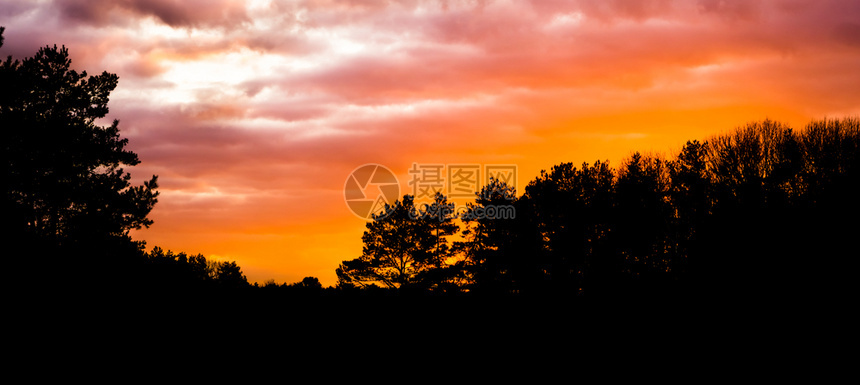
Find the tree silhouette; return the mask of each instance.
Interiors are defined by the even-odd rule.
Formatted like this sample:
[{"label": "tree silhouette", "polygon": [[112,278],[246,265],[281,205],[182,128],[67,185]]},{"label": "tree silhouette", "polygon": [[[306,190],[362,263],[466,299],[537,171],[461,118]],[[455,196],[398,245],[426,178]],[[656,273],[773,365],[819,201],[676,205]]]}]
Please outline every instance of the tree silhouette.
[{"label": "tree silhouette", "polygon": [[152,222],[147,216],[157,201],[156,176],[138,186],[131,186],[129,174],[121,167],[140,164],[137,154],[125,149],[129,140],[119,137],[118,120],[107,126],[98,126],[97,121],[107,116],[109,95],[117,86],[118,76],[106,72],[92,76],[72,70],[67,49],[54,47],[41,48],[35,56],[19,61],[9,57],[0,64],[0,127],[4,128],[3,154],[4,176],[3,215],[8,234],[16,241],[44,255],[82,256],[94,260],[125,254],[143,255],[141,245],[132,243],[128,235],[130,230],[149,226]]},{"label": "tree silhouette", "polygon": [[[833,295],[853,288],[851,258],[857,252],[853,241],[859,232],[860,201],[855,196],[860,187],[860,118],[814,121],[798,132],[784,124],[764,119],[703,141],[690,141],[671,159],[634,153],[617,171],[602,162],[577,168],[570,163],[560,163],[531,182],[520,197],[509,187],[495,180],[484,187],[463,217],[462,241],[449,248],[437,248],[430,224],[406,220],[415,209],[410,198],[389,209],[390,217],[380,217],[365,231],[365,254],[359,259],[344,262],[338,270],[339,287],[362,286],[405,287],[427,290],[447,278],[470,293],[545,296],[629,297],[728,298],[734,301],[756,301],[788,294],[799,296],[811,292]],[[516,218],[508,220],[480,216],[488,207],[513,204]],[[451,252],[460,258],[452,265],[430,257]],[[451,280],[452,272],[462,272],[461,280]],[[431,273],[444,273],[429,280]]]},{"label": "tree silhouette", "polygon": [[146,256],[149,263],[143,268],[146,272],[147,288],[164,293],[184,293],[190,290],[195,291],[217,289],[224,289],[231,291],[249,287],[247,280],[237,263],[233,261],[217,261],[207,260],[202,254],[190,255],[183,252],[177,253],[155,246]]},{"label": "tree silhouette", "polygon": [[650,286],[655,284],[654,280],[671,271],[673,259],[676,253],[675,240],[671,235],[672,217],[673,211],[668,198],[670,181],[667,163],[663,158],[651,156],[643,156],[637,152],[621,167],[615,184],[614,213],[611,224],[612,232],[611,242],[618,259],[622,264],[622,270],[636,283]]},{"label": "tree silhouette", "polygon": [[230,289],[239,289],[248,287],[248,281],[235,261],[231,261],[229,262],[214,262],[214,270],[213,268],[214,275],[213,279],[219,287]]},{"label": "tree silhouette", "polygon": [[415,206],[413,196],[406,195],[391,206],[387,206],[385,212],[367,224],[367,229],[362,238],[364,243],[363,254],[360,258],[343,262],[337,270],[338,286],[343,287],[357,286],[361,287],[376,286],[401,289],[424,289],[445,290],[449,283],[452,270],[448,268],[447,259],[453,254],[446,237],[454,234],[459,228],[453,223],[454,217],[453,205],[448,203],[446,197],[437,194],[433,203],[422,208]]},{"label": "tree silhouette", "polygon": [[518,218],[522,212],[523,219],[529,221],[526,229],[534,234],[531,238],[536,238],[541,241],[527,255],[540,261],[539,269],[543,272],[545,289],[555,293],[577,294],[586,289],[587,281],[593,281],[590,276],[606,277],[608,271],[617,271],[619,267],[609,267],[610,260],[602,257],[605,253],[611,211],[614,173],[607,163],[598,161],[591,165],[584,163],[580,169],[569,163],[563,163],[553,167],[549,172],[542,171],[541,175],[526,186],[525,193],[521,199],[522,209],[518,208]]},{"label": "tree silhouette", "polygon": [[672,203],[676,211],[676,231],[679,235],[679,252],[684,255],[691,280],[711,294],[721,295],[763,293],[808,292],[814,288],[830,286],[841,273],[824,266],[843,263],[839,256],[851,254],[852,247],[848,242],[858,231],[855,218],[859,211],[856,196],[858,185],[857,151],[860,132],[857,118],[814,121],[798,133],[785,124],[769,120],[749,123],[731,132],[715,136],[702,144],[691,141],[671,164]]},{"label": "tree silhouette", "polygon": [[[466,211],[462,216],[464,227],[462,234],[464,241],[456,243],[457,250],[465,257],[460,263],[465,274],[466,284],[470,291],[482,294],[516,293],[527,278],[522,273],[534,271],[518,264],[526,259],[517,257],[520,253],[519,245],[525,244],[517,227],[517,214],[516,210],[517,198],[515,189],[499,179],[491,179],[489,183],[478,192],[474,203],[469,203]],[[503,215],[490,216],[494,213]]]},{"label": "tree silhouette", "polygon": [[671,237],[675,239],[675,258],[672,264],[672,273],[680,280],[687,280],[690,269],[690,255],[701,255],[701,250],[705,247],[702,241],[704,228],[710,215],[711,205],[711,181],[707,166],[707,154],[708,142],[688,141],[677,156],[668,162],[670,185],[669,196],[672,207],[675,211],[671,229],[672,233]]},{"label": "tree silhouette", "polygon": [[320,290],[323,288],[321,283],[320,283],[318,278],[314,277],[306,277],[301,281],[293,284],[290,286],[311,290]]}]

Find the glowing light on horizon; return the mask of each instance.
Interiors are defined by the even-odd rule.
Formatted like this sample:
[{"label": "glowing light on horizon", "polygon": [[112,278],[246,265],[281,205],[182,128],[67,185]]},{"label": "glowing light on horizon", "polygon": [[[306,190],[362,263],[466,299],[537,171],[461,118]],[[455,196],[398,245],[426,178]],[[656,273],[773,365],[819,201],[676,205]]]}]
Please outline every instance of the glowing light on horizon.
[{"label": "glowing light on horizon", "polygon": [[[764,117],[788,121],[798,128],[811,119],[858,112],[860,76],[853,70],[860,61],[853,26],[860,7],[850,2],[770,2],[694,4],[680,3],[469,1],[367,2],[250,0],[245,2],[210,0],[225,8],[194,9],[204,2],[66,1],[12,2],[0,57],[45,43],[68,45],[76,69],[95,74],[103,70],[120,75],[119,87],[110,95],[111,114],[101,124],[116,118],[142,162],[131,175],[160,174],[161,192],[153,229],[134,232],[152,246],[238,261],[251,280],[297,281],[308,275],[318,276],[324,285],[334,284],[336,263],[360,255],[363,223],[354,222],[339,192],[349,171],[366,162],[384,162],[395,171],[405,190],[411,162],[518,163],[520,188],[553,164],[610,159],[614,166],[633,151],[674,151],[691,139],[700,139]],[[291,236],[263,237],[280,231]]]}]

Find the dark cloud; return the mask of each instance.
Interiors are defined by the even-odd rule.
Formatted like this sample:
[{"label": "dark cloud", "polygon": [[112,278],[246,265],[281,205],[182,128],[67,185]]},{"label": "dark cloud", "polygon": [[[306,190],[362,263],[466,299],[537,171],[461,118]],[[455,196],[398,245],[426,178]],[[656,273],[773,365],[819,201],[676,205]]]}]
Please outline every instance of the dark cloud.
[{"label": "dark cloud", "polygon": [[228,0],[125,0],[103,1],[75,0],[54,0],[55,6],[59,9],[61,18],[73,23],[77,23],[98,27],[112,25],[121,25],[129,21],[128,18],[144,17],[151,16],[163,23],[173,27],[230,27],[249,20],[242,1]]},{"label": "dark cloud", "polygon": [[837,40],[841,42],[851,46],[860,47],[860,23],[855,23],[847,22],[838,25],[834,27],[833,31],[835,36]]}]

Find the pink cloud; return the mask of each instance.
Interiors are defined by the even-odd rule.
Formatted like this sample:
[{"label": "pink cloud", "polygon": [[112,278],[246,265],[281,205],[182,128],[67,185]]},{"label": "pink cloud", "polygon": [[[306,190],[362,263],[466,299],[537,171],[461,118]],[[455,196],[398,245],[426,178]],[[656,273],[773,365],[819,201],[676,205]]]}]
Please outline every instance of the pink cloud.
[{"label": "pink cloud", "polygon": [[121,0],[98,2],[83,0],[55,0],[54,5],[59,9],[61,18],[72,23],[79,23],[92,26],[99,26],[110,25],[125,21],[129,18],[153,16],[165,24],[175,27],[202,26],[207,27],[215,26],[224,27],[232,26],[248,20],[242,1],[224,0]]},{"label": "pink cloud", "polygon": [[[50,3],[6,1],[0,12],[7,28],[0,56],[28,57],[43,45],[67,45],[77,70],[118,72],[121,83],[111,103],[111,113],[143,162],[131,172],[136,179],[158,173],[164,194],[154,213],[161,228],[187,235],[206,226],[236,233],[271,227],[296,231],[300,219],[317,215],[320,221],[338,221],[345,214],[337,201],[346,175],[359,164],[377,162],[404,171],[412,161],[513,161],[535,169],[577,157],[589,158],[631,143],[667,144],[651,138],[682,140],[701,133],[691,126],[729,119],[714,111],[744,111],[756,119],[774,111],[791,111],[804,118],[859,113],[860,65],[860,4],[840,1],[583,1],[480,2],[438,1],[277,1],[258,9],[237,1],[120,0],[112,2],[61,0]],[[238,57],[236,67],[209,77],[197,76],[195,64],[216,64]],[[179,240],[158,232],[161,239]],[[186,72],[171,72],[184,65]]]}]

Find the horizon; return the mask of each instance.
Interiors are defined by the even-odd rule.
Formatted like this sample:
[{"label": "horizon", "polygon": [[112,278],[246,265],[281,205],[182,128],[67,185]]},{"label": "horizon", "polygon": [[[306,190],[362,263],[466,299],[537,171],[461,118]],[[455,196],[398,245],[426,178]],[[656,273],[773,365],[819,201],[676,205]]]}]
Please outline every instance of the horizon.
[{"label": "horizon", "polygon": [[66,46],[74,69],[93,75],[106,71],[120,76],[105,123],[118,118],[121,136],[129,139],[128,149],[138,154],[142,164],[129,169],[134,185],[158,174],[161,196],[150,217],[155,224],[131,235],[153,248],[204,255],[216,261],[236,261],[251,282],[296,282],[313,275],[325,286],[334,285],[338,263],[361,256],[364,221],[353,214],[344,199],[344,186],[353,170],[365,164],[384,164],[398,177],[401,195],[411,192],[409,168],[414,164],[517,165],[517,195],[529,182],[556,164],[606,161],[614,168],[635,151],[674,156],[687,140],[703,140],[751,122],[772,119],[800,129],[815,118],[860,116],[860,4],[840,1],[686,2],[576,2],[551,6],[536,2],[414,2],[385,5],[370,1],[338,2],[211,1],[153,1],[92,4],[81,1],[26,2],[3,1],[4,42],[0,57],[31,58],[41,46]]}]

